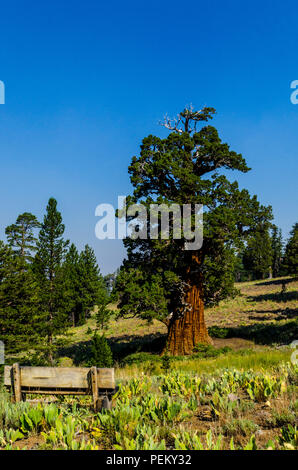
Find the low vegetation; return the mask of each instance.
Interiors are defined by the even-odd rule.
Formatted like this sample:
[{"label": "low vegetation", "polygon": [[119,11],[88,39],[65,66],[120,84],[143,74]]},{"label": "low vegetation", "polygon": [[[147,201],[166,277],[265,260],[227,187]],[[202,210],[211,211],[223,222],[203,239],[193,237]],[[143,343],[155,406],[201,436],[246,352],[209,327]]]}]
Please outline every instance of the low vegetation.
[{"label": "low vegetation", "polygon": [[[96,413],[92,411],[91,397],[49,397],[46,403],[42,397],[28,395],[29,402],[13,404],[7,392],[2,390],[0,396],[0,449],[127,449],[182,449],[297,449],[298,369],[291,362],[291,341],[297,337],[297,321],[291,313],[297,308],[297,281],[289,282],[286,294],[282,299],[280,279],[272,281],[257,281],[240,284],[240,295],[206,311],[206,316],[213,345],[198,344],[190,356],[172,357],[160,354],[164,343],[165,333],[162,326],[155,322],[148,326],[141,320],[116,319],[117,307],[110,306],[114,313],[103,336],[93,336],[97,328],[96,310],[84,325],[71,329],[73,346],[61,349],[57,365],[69,367],[75,365],[88,366],[95,360],[107,357],[109,367],[113,362],[119,389],[113,400],[112,409]],[[22,361],[22,356],[9,356],[7,362]],[[218,321],[221,314],[225,319],[225,325]]]},{"label": "low vegetation", "polygon": [[77,399],[67,397],[51,404],[27,403],[11,404],[8,396],[3,390],[0,401],[0,448],[5,449],[50,449],[95,450],[99,449],[126,450],[147,450],[177,449],[186,450],[245,449],[249,450],[262,449],[298,449],[297,413],[298,405],[297,396],[298,368],[289,363],[282,363],[263,369],[238,370],[232,367],[216,370],[210,373],[183,372],[176,370],[176,363],[171,367],[172,371],[156,375],[139,369],[139,378],[118,379],[119,389],[114,397],[112,410],[103,410],[99,413],[93,413],[90,408],[90,399],[86,397]]}]

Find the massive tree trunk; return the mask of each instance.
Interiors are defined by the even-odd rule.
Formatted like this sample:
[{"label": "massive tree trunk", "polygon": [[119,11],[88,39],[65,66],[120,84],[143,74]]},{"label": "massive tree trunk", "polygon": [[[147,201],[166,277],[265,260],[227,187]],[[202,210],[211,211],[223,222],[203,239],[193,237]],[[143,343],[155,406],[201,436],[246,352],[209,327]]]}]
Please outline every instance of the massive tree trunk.
[{"label": "massive tree trunk", "polygon": [[186,275],[186,286],[184,294],[184,306],[183,311],[174,312],[172,317],[169,323],[167,343],[167,350],[170,355],[188,355],[192,353],[194,346],[200,343],[210,344],[212,341],[208,334],[207,328],[205,323],[204,314],[203,289],[203,281],[200,269],[201,261],[201,254],[196,253],[191,254],[191,264],[188,269]]}]

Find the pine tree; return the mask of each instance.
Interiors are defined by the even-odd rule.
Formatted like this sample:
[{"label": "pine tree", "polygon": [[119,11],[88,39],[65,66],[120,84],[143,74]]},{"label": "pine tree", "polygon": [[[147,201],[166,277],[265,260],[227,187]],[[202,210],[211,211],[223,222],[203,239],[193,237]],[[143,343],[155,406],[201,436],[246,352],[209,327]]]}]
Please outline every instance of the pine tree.
[{"label": "pine tree", "polygon": [[243,258],[244,250],[243,248],[238,251],[236,255],[235,266],[235,281],[237,282],[241,282],[249,280],[249,276],[250,274],[245,268],[243,262]]},{"label": "pine tree", "polygon": [[84,302],[82,298],[82,292],[81,286],[83,281],[81,273],[81,267],[79,254],[74,244],[71,245],[65,257],[65,261],[62,269],[63,273],[63,277],[65,285],[65,296],[67,299],[68,310],[71,321],[73,326],[77,326],[83,324],[85,320],[84,310],[83,306]]},{"label": "pine tree", "polygon": [[62,218],[61,214],[57,209],[57,202],[54,198],[50,198],[46,210],[46,214],[40,229],[37,247],[37,251],[34,262],[34,270],[36,274],[40,288],[42,307],[44,318],[44,323],[43,327],[47,337],[47,344],[45,349],[50,363],[53,364],[55,347],[54,342],[54,337],[64,332],[67,325],[67,308],[65,294],[65,285],[63,280],[62,263],[64,259],[68,241],[63,240],[63,235],[65,228],[62,222]]},{"label": "pine tree", "polygon": [[268,276],[270,269],[272,265],[272,250],[270,237],[268,227],[259,227],[249,238],[243,256],[243,263],[245,268],[251,274],[254,279],[263,279]]},{"label": "pine tree", "polygon": [[[71,244],[64,261],[62,270],[65,287],[65,296],[67,300],[69,316],[73,326],[78,326],[84,324],[87,318],[91,313],[95,306],[99,307],[100,312],[103,312],[106,307],[108,298],[108,293],[103,278],[100,274],[94,251],[86,244],[84,251],[79,254],[74,244]],[[101,325],[105,320],[102,316]]]},{"label": "pine tree", "polygon": [[96,315],[96,319],[97,325],[102,330],[106,329],[108,326],[109,321],[112,314],[112,310],[107,307],[108,303],[108,299],[107,297],[107,301],[99,305],[98,308]]},{"label": "pine tree", "polygon": [[103,278],[100,274],[100,272],[94,252],[90,246],[86,245],[83,251],[81,252],[79,260],[80,268],[80,293],[82,301],[83,315],[84,321],[89,316],[96,305],[102,305],[106,303],[106,299],[108,295]]},{"label": "pine tree", "polygon": [[194,204],[204,204],[204,241],[201,249],[184,250],[185,237],[183,232],[181,239],[174,238],[172,229],[168,240],[150,238],[148,223],[147,226],[148,239],[128,238],[124,240],[128,256],[117,279],[117,288],[120,295],[120,304],[121,314],[127,316],[137,316],[151,321],[156,318],[165,323],[168,328],[167,347],[170,355],[179,355],[190,354],[197,343],[206,343],[210,342],[204,317],[204,304],[217,301],[223,297],[234,293],[233,278],[235,261],[233,253],[262,221],[271,218],[271,209],[260,205],[255,196],[251,197],[247,190],[240,190],[236,182],[230,182],[225,175],[227,170],[237,170],[246,173],[249,169],[242,155],[230,150],[229,146],[221,141],[215,128],[209,125],[197,128],[214,117],[215,109],[207,108],[197,111],[187,107],[175,120],[166,119],[164,125],[172,132],[164,139],[150,135],[143,139],[139,156],[133,157],[129,170],[134,193],[127,198],[127,209],[136,203],[142,203],[150,213],[152,203],[177,204],[192,204],[192,221],[194,221]]},{"label": "pine tree", "polygon": [[284,259],[283,266],[287,274],[297,276],[298,272],[298,223],[295,223],[292,228],[289,239],[286,245]]},{"label": "pine tree", "polygon": [[111,367],[113,364],[113,357],[111,349],[106,339],[103,335],[100,337],[96,332],[92,339],[91,351],[92,357],[90,362],[90,366],[95,366],[99,368]]},{"label": "pine tree", "polygon": [[273,225],[272,228],[271,238],[272,256],[272,271],[273,277],[277,277],[280,276],[283,254],[283,249],[282,234],[281,229],[280,229],[275,225]]},{"label": "pine tree", "polygon": [[32,255],[36,250],[36,243],[37,239],[34,234],[34,229],[37,229],[40,225],[36,217],[30,213],[26,212],[18,216],[16,223],[11,225],[7,227],[5,231],[7,238],[9,244],[24,261],[32,261]]},{"label": "pine tree", "polygon": [[40,316],[39,288],[31,269],[24,269],[24,263],[22,259],[13,252],[11,248],[0,242],[0,340],[4,342],[6,352],[11,353],[16,353],[23,352],[35,346],[39,340],[40,332]]}]

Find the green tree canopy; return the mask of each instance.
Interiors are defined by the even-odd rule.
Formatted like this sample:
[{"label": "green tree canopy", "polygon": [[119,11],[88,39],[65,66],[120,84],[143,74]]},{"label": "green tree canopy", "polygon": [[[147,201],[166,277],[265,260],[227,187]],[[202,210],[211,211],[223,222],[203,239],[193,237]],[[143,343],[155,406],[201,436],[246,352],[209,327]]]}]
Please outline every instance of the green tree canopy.
[{"label": "green tree canopy", "polygon": [[6,352],[11,353],[17,353],[26,351],[30,348],[35,347],[39,341],[40,335],[40,313],[39,288],[31,269],[24,270],[24,264],[21,258],[16,255],[11,249],[0,240],[0,340],[4,342]]},{"label": "green tree canopy", "polygon": [[81,286],[80,287],[82,294],[84,315],[86,319],[90,314],[93,308],[97,305],[105,305],[108,297],[108,292],[103,279],[101,275],[94,251],[89,245],[86,245],[83,251],[81,252],[79,261],[80,265]]},{"label": "green tree canopy", "polygon": [[249,236],[246,247],[243,254],[243,262],[244,266],[249,273],[251,273],[254,279],[263,279],[269,275],[269,272],[272,265],[273,257],[272,245],[270,236],[269,231],[269,227],[265,225],[260,227]]},{"label": "green tree canopy", "polygon": [[139,156],[134,156],[128,169],[135,192],[127,198],[127,208],[131,207],[133,203],[141,203],[150,211],[150,204],[155,202],[169,205],[175,203],[179,205],[192,204],[192,222],[195,218],[195,204],[204,204],[204,239],[202,248],[197,250],[185,250],[185,232],[181,232],[181,239],[173,239],[173,232],[170,228],[170,240],[156,239],[150,238],[150,226],[146,226],[148,234],[147,239],[127,238],[124,242],[128,254],[117,280],[117,288],[120,295],[121,315],[136,315],[149,320],[156,318],[168,324],[168,339],[167,346],[170,353],[176,355],[191,353],[196,342],[210,342],[204,319],[204,303],[217,301],[234,292],[233,282],[234,264],[234,249],[243,244],[243,240],[261,223],[271,218],[271,208],[260,205],[256,196],[250,196],[247,190],[239,189],[237,181],[229,181],[226,175],[228,170],[236,170],[246,173],[249,169],[242,155],[230,149],[228,144],[222,142],[215,128],[205,123],[211,119],[216,111],[212,108],[204,108],[197,112],[191,108],[187,108],[174,120],[166,119],[164,125],[171,131],[165,139],[151,135],[143,139]]},{"label": "green tree canopy", "polygon": [[16,223],[11,225],[7,227],[5,231],[9,245],[15,250],[19,256],[23,258],[24,261],[32,261],[32,255],[36,250],[36,244],[37,238],[36,238],[33,230],[39,228],[40,225],[36,217],[30,213],[26,212],[18,216]]},{"label": "green tree canopy", "polygon": [[83,325],[90,314],[96,305],[98,308],[105,307],[108,300],[108,291],[100,272],[94,252],[87,244],[83,251],[79,254],[74,244],[71,245],[65,257],[65,261],[63,265],[63,277],[65,285],[65,294],[68,300],[67,302],[69,313],[73,326]]},{"label": "green tree canopy", "polygon": [[289,239],[286,245],[283,265],[285,270],[286,270],[287,274],[294,274],[296,277],[298,273],[298,223],[295,223],[292,228]]},{"label": "green tree canopy", "polygon": [[65,256],[68,242],[63,239],[65,227],[63,223],[61,214],[57,209],[57,202],[54,198],[50,198],[46,210],[43,222],[40,229],[37,245],[37,251],[34,262],[34,271],[37,277],[40,288],[42,308],[44,315],[44,323],[43,328],[47,336],[47,353],[49,362],[53,364],[53,354],[55,350],[54,339],[55,336],[64,332],[68,322],[67,308],[68,310],[65,294],[65,286],[63,278],[62,266]]},{"label": "green tree canopy", "polygon": [[273,277],[277,277],[281,275],[281,270],[283,255],[283,248],[282,231],[275,225],[273,225],[272,228],[271,237],[272,259],[272,269]]}]

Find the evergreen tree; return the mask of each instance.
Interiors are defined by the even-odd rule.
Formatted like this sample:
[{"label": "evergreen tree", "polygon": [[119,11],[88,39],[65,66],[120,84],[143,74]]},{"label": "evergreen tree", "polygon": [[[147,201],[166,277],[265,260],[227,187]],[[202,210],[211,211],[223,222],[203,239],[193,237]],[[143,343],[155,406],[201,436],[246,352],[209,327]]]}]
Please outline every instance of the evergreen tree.
[{"label": "evergreen tree", "polygon": [[272,256],[272,271],[273,277],[277,277],[280,276],[281,267],[282,263],[283,253],[282,254],[283,249],[282,234],[281,229],[280,229],[275,225],[273,225],[272,228],[271,238]]},{"label": "evergreen tree", "polygon": [[237,282],[241,282],[249,280],[249,277],[250,273],[248,273],[244,266],[243,261],[243,259],[244,249],[240,249],[237,253],[236,255],[235,266],[235,281]]},{"label": "evergreen tree", "polygon": [[72,324],[72,326],[77,326],[83,324],[85,320],[85,314],[83,306],[84,302],[82,298],[82,292],[81,285],[83,281],[81,274],[81,267],[79,254],[74,244],[71,245],[65,257],[65,261],[63,265],[63,277],[65,285],[65,295],[67,299],[67,302],[69,314]]},{"label": "evergreen tree", "polygon": [[233,253],[242,246],[244,239],[263,221],[271,218],[271,208],[262,207],[255,196],[251,197],[247,190],[240,190],[236,182],[230,182],[225,175],[226,170],[237,170],[245,173],[249,170],[243,157],[230,149],[226,143],[222,143],[215,128],[209,125],[198,128],[202,123],[210,120],[215,112],[214,108],[205,108],[197,112],[191,108],[186,108],[178,117],[176,121],[166,119],[165,126],[172,132],[164,139],[150,135],[143,140],[139,157],[133,157],[129,170],[134,191],[133,195],[127,198],[127,210],[135,203],[142,203],[150,213],[152,203],[177,204],[192,204],[192,222],[195,218],[194,204],[204,204],[204,241],[201,249],[185,250],[186,235],[181,230],[181,239],[174,238],[170,227],[170,240],[154,239],[150,236],[150,226],[145,226],[144,230],[148,235],[147,239],[136,238],[128,238],[124,241],[128,256],[117,279],[117,288],[120,295],[120,305],[122,315],[142,317],[150,321],[156,317],[168,326],[167,347],[170,355],[182,355],[191,353],[196,344],[210,342],[204,318],[204,303],[213,302],[234,293],[233,278],[235,261]]},{"label": "evergreen tree", "polygon": [[99,305],[98,308],[96,315],[97,326],[103,330],[107,328],[108,326],[109,321],[112,314],[112,310],[107,307],[108,303],[108,299],[107,297],[107,301]]},{"label": "evergreen tree", "polygon": [[62,222],[62,218],[61,214],[57,209],[57,202],[54,198],[50,198],[46,209],[46,213],[39,233],[39,237],[37,245],[37,251],[34,262],[34,270],[36,274],[40,288],[42,308],[44,321],[43,328],[47,338],[47,344],[45,349],[50,363],[53,364],[53,356],[55,349],[54,340],[55,336],[64,332],[67,325],[67,304],[65,296],[65,285],[63,280],[62,263],[64,259],[68,241],[63,240],[63,235],[65,228]]},{"label": "evergreen tree", "polygon": [[287,274],[291,275],[292,274],[297,276],[298,272],[298,223],[295,223],[292,228],[290,233],[290,237],[286,245],[284,259],[283,266]]},{"label": "evergreen tree", "polygon": [[251,235],[248,239],[246,247],[243,254],[243,262],[244,266],[254,279],[263,279],[268,276],[270,269],[272,265],[272,249],[268,226],[262,226],[257,228]]},{"label": "evergreen tree", "polygon": [[25,351],[35,346],[39,339],[40,330],[39,313],[39,289],[31,269],[24,269],[24,265],[23,260],[16,255],[10,248],[0,241],[0,340],[4,342],[5,346],[5,350],[9,353],[17,353]]},{"label": "evergreen tree", "polygon": [[113,357],[111,349],[104,335],[100,336],[96,333],[95,333],[92,339],[91,351],[92,357],[89,366],[95,366],[99,368],[112,367],[113,363]]},{"label": "evergreen tree", "polygon": [[93,249],[89,246],[87,244],[82,252],[81,252],[79,260],[80,268],[80,294],[82,301],[83,315],[84,321],[89,316],[96,305],[101,305],[105,304],[108,295],[103,278],[101,275]]},{"label": "evergreen tree", "polygon": [[34,234],[34,229],[37,229],[40,225],[36,217],[30,213],[26,212],[18,216],[16,223],[11,225],[7,227],[5,231],[7,238],[9,244],[24,261],[32,261],[32,255],[36,250],[36,242],[37,240]]},{"label": "evergreen tree", "polygon": [[[74,244],[71,245],[65,257],[65,261],[63,265],[63,276],[65,287],[65,294],[67,301],[69,315],[73,326],[78,326],[84,324],[87,318],[91,313],[96,305],[102,314],[105,310],[108,300],[108,292],[99,270],[94,252],[87,244],[84,251],[79,254]],[[105,321],[102,315],[101,324]],[[106,311],[104,316],[106,317]]]}]

